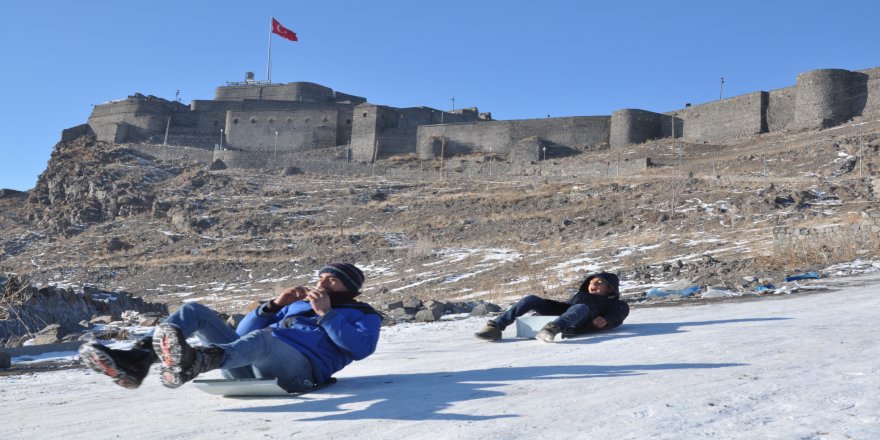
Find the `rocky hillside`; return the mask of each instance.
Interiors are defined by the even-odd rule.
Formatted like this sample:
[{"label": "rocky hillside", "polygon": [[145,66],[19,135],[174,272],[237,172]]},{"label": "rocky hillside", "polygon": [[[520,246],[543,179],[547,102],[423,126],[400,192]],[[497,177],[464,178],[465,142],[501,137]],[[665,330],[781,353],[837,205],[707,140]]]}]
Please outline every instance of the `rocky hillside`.
[{"label": "rocky hillside", "polygon": [[[366,298],[377,303],[411,298],[505,303],[529,292],[564,297],[585,272],[602,269],[620,273],[626,297],[637,303],[648,289],[677,281],[704,287],[721,286],[737,291],[753,291],[759,283],[777,281],[790,273],[825,269],[836,263],[878,257],[878,245],[842,233],[796,246],[773,241],[774,228],[857,224],[863,212],[877,209],[873,178],[880,170],[880,122],[871,122],[816,132],[777,134],[730,145],[692,145],[677,141],[652,142],[619,151],[585,152],[536,164],[533,176],[489,176],[475,181],[429,172],[417,180],[296,174],[286,170],[211,170],[204,165],[164,162],[120,145],[109,145],[87,138],[57,145],[45,172],[28,194],[3,193],[0,198],[0,271],[19,273],[42,284],[66,286],[88,284],[107,290],[122,290],[174,307],[182,301],[199,300],[231,313],[254,300],[268,298],[282,285],[311,282],[315,269],[328,260],[353,261],[368,274]],[[557,165],[648,158],[653,166],[639,176],[567,177],[554,170]],[[469,156],[458,159],[480,161],[499,159]]]}]

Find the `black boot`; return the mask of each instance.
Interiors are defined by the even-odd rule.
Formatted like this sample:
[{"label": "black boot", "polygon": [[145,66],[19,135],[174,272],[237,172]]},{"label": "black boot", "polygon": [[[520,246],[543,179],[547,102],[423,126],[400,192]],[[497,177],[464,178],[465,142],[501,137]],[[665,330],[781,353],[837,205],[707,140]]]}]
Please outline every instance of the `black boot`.
[{"label": "black boot", "polygon": [[152,337],[146,337],[137,341],[131,349],[123,350],[111,349],[96,342],[83,344],[79,350],[80,360],[87,366],[95,371],[106,375],[114,379],[114,382],[123,387],[133,389],[139,387],[149,370],[151,365],[158,360],[152,348]]},{"label": "black boot", "polygon": [[222,364],[225,354],[224,350],[218,346],[200,347],[191,347],[178,327],[170,324],[160,324],[154,334],[153,348],[160,360],[160,378],[164,386],[171,388],[176,388],[193,379],[201,373],[218,368]]},{"label": "black boot", "polygon": [[475,332],[475,336],[481,339],[492,341],[498,340],[502,338],[502,330],[496,322],[489,320],[486,326],[480,331],[476,333]]},{"label": "black boot", "polygon": [[562,331],[562,328],[554,322],[550,322],[543,327],[537,334],[535,338],[544,342],[553,343],[556,335]]}]

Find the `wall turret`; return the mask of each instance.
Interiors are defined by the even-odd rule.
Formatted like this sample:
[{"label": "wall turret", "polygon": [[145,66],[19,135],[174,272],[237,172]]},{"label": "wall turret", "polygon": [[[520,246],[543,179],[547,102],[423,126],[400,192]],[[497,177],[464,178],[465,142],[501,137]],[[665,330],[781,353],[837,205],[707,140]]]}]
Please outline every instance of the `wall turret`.
[{"label": "wall turret", "polygon": [[865,102],[867,75],[840,69],[819,69],[798,74],[796,88],[797,92],[795,107],[795,126],[802,128],[826,128],[845,122],[855,116],[860,114]]},{"label": "wall turret", "polygon": [[612,113],[610,125],[610,146],[613,148],[633,144],[639,144],[647,141],[664,137],[663,124],[669,125],[672,117],[658,113],[636,109],[622,109]]}]

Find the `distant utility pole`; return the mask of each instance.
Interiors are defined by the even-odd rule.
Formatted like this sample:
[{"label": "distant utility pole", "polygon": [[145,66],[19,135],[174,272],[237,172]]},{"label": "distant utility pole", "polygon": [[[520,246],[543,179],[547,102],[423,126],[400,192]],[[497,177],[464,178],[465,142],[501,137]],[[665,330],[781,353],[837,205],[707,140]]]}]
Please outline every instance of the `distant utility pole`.
[{"label": "distant utility pole", "polygon": [[860,132],[859,139],[859,162],[858,160],[859,168],[859,178],[862,178],[862,165],[863,161],[862,146],[862,136]]},{"label": "distant utility pole", "polygon": [[719,100],[722,99],[723,93],[723,86],[724,82],[725,82],[723,77],[721,77],[720,80],[720,85]]},{"label": "distant utility pole", "polygon": [[492,174],[492,162],[493,158],[492,153],[492,148],[490,145],[489,150],[489,155],[488,159],[489,159],[488,165],[489,175],[491,178]]},{"label": "distant utility pole", "polygon": [[171,121],[171,117],[170,114],[167,118],[166,128],[165,133],[163,144],[163,145],[167,146],[168,139],[170,128]]},{"label": "distant utility pole", "polygon": [[455,98],[453,98],[455,97],[451,98],[452,104],[452,111],[456,110],[455,109]]},{"label": "distant utility pole", "polygon": [[767,144],[765,141],[764,145],[763,164],[763,176],[766,177],[767,175],[767,155],[768,153],[767,148]]}]

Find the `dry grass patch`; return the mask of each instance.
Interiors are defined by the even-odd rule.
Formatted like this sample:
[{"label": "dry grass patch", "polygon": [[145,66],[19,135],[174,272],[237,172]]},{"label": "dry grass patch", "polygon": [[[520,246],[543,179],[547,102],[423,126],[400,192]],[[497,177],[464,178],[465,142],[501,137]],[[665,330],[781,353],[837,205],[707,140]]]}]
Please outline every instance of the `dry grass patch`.
[{"label": "dry grass patch", "polygon": [[876,240],[865,240],[863,235],[855,233],[852,229],[845,227],[835,234],[810,235],[803,239],[797,240],[791,240],[775,244],[770,255],[763,256],[766,264],[784,268],[797,267],[808,265],[827,265],[852,261],[864,254],[870,254],[875,255],[880,253],[880,243]]}]

